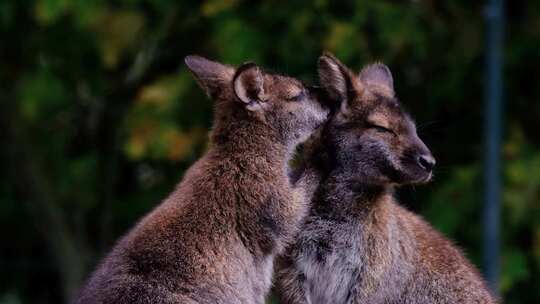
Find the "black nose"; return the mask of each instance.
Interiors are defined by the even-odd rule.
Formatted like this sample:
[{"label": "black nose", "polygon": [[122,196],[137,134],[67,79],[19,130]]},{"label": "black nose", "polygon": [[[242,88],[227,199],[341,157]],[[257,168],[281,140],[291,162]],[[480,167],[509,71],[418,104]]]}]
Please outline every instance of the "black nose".
[{"label": "black nose", "polygon": [[435,159],[430,155],[420,155],[418,158],[418,164],[425,170],[429,172],[431,172],[433,169],[436,163]]}]

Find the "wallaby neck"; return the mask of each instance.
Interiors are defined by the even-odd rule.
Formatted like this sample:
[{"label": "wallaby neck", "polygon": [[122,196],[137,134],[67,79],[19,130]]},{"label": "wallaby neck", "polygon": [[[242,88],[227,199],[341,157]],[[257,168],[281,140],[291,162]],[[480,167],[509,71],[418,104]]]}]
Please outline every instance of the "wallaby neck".
[{"label": "wallaby neck", "polygon": [[336,218],[363,217],[368,216],[376,205],[382,202],[390,195],[392,195],[394,190],[392,186],[376,185],[362,182],[361,178],[358,173],[353,172],[332,160],[331,154],[326,149],[325,145],[320,140],[310,142],[305,155],[304,166],[314,166],[319,177],[320,183],[315,192],[313,199],[313,208],[315,213],[322,216]]},{"label": "wallaby neck", "polygon": [[342,170],[338,167],[331,171],[326,178],[322,180],[314,198],[314,210],[320,215],[324,215],[334,218],[347,218],[352,217],[360,219],[369,216],[372,212],[387,196],[392,195],[393,189],[390,187],[362,183],[351,178],[349,174],[344,174]]},{"label": "wallaby neck", "polygon": [[286,171],[288,161],[292,156],[294,147],[289,147],[287,143],[273,130],[256,119],[251,119],[244,117],[238,118],[236,114],[231,116],[225,125],[221,124],[214,129],[211,136],[211,154],[214,154],[218,159],[231,161],[235,163],[239,166],[244,166],[257,167],[257,163],[265,167],[260,169],[267,169],[271,168]]}]

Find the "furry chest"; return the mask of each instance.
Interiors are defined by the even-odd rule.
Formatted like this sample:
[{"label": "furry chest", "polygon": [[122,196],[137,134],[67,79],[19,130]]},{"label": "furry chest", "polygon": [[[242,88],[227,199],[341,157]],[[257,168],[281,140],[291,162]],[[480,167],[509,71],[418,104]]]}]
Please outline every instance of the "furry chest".
[{"label": "furry chest", "polygon": [[[353,233],[345,233],[342,228],[332,229],[328,229],[324,227],[311,227],[307,229],[309,236],[304,235],[304,246],[301,252],[297,253],[296,266],[298,270],[302,273],[305,279],[303,285],[309,303],[315,304],[320,303],[349,303],[352,291],[357,283],[358,277],[361,271],[361,259],[358,246],[359,242]],[[346,227],[348,231],[351,227]]]}]

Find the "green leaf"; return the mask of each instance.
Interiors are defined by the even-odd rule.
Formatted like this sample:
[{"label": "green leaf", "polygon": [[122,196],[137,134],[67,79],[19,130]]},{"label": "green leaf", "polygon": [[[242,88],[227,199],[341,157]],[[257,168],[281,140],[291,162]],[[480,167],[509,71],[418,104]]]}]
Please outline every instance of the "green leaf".
[{"label": "green leaf", "polygon": [[35,16],[38,21],[44,24],[50,24],[54,22],[63,15],[69,10],[71,4],[71,0],[37,0],[35,8]]},{"label": "green leaf", "polygon": [[46,69],[41,69],[33,73],[26,75],[21,81],[18,87],[18,101],[23,116],[29,120],[34,120],[45,117],[51,118],[50,115],[64,104],[66,100],[66,92],[63,84],[61,80],[49,71]]}]

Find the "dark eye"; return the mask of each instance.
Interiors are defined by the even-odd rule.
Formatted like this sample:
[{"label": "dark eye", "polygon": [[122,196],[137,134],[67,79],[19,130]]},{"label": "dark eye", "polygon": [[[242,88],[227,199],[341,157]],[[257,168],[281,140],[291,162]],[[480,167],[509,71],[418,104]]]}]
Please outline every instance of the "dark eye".
[{"label": "dark eye", "polygon": [[286,99],[290,101],[297,102],[303,100],[305,96],[306,95],[305,90],[300,91],[299,93],[294,96],[293,96]]}]

